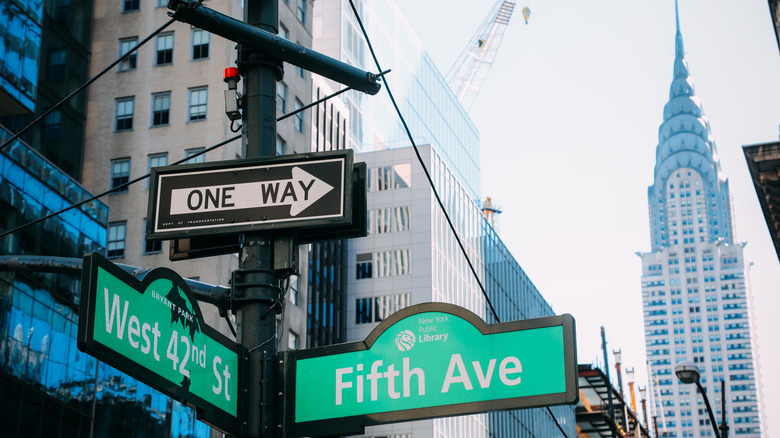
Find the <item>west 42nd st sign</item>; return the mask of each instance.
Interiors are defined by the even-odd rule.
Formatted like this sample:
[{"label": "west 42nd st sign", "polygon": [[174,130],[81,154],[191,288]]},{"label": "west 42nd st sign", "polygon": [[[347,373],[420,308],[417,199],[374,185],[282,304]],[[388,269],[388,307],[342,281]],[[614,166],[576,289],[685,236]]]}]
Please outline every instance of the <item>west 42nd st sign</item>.
[{"label": "west 42nd st sign", "polygon": [[254,230],[337,225],[350,223],[352,219],[352,192],[353,150],[295,155],[287,155],[256,160],[241,160],[156,168],[152,169],[147,228],[147,239],[172,239],[203,235],[233,234]]},{"label": "west 42nd st sign", "polygon": [[160,391],[196,409],[200,419],[231,434],[237,432],[239,364],[238,355],[240,346],[204,323],[198,306],[182,278],[168,268],[156,268],[139,281],[96,253],[84,257],[78,332],[78,345],[80,349]]},{"label": "west 42nd st sign", "polygon": [[567,315],[488,325],[470,311],[450,304],[432,303],[413,306],[393,315],[378,326],[365,341],[291,352],[286,357],[286,393],[295,395],[288,398],[286,425],[288,436],[310,436],[361,433],[364,426],[443,416],[550,405],[576,403],[578,399],[577,367],[573,317]]}]

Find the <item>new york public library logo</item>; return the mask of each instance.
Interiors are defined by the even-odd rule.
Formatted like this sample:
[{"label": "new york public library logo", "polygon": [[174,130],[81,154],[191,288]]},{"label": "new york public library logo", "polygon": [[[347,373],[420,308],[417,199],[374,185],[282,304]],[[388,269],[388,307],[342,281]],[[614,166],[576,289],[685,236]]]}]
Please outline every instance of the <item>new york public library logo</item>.
[{"label": "new york public library logo", "polygon": [[446,342],[450,333],[438,333],[439,329],[438,323],[449,322],[449,315],[444,315],[433,318],[419,318],[419,333],[417,336],[412,330],[402,330],[396,335],[395,344],[398,349],[403,352],[409,351],[414,347],[416,343],[435,342]]}]

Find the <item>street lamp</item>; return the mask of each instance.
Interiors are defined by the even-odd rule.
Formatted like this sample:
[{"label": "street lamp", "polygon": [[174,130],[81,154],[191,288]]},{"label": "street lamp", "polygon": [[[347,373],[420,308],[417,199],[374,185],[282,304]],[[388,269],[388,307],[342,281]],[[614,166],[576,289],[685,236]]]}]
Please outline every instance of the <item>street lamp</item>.
[{"label": "street lamp", "polygon": [[634,389],[635,377],[634,379],[635,373],[633,366],[631,369],[626,369],[625,373],[626,373],[628,380],[629,389],[631,400],[631,406],[632,410],[636,412],[636,407]]},{"label": "street lamp", "polygon": [[628,430],[628,416],[626,411],[627,409],[622,383],[621,367],[622,349],[613,350],[614,358],[615,356],[616,368],[618,377],[618,381],[619,391],[622,401],[623,406],[622,413],[623,426]]},{"label": "street lamp", "polygon": [[704,400],[714,432],[716,437],[727,438],[728,432],[728,427],[726,421],[725,396],[725,381],[721,379],[721,385],[722,419],[719,433],[711,406],[706,393],[700,382],[700,369],[693,361],[681,361],[675,367],[675,373],[680,381],[685,384],[695,383]]},{"label": "street lamp", "polygon": [[643,416],[644,422],[646,427],[649,429],[649,423],[647,415],[646,403],[646,399],[647,387],[645,386],[643,387],[638,387],[638,389],[640,396],[642,406]]}]

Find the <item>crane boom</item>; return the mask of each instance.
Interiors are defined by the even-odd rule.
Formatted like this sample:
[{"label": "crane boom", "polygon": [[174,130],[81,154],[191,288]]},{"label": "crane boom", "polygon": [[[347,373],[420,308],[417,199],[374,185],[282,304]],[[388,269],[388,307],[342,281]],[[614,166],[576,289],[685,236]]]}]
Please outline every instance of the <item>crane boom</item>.
[{"label": "crane boom", "polygon": [[510,20],[516,4],[516,0],[498,0],[456,61],[448,73],[446,79],[462,106],[468,111],[473,103],[495,59],[505,31]]}]

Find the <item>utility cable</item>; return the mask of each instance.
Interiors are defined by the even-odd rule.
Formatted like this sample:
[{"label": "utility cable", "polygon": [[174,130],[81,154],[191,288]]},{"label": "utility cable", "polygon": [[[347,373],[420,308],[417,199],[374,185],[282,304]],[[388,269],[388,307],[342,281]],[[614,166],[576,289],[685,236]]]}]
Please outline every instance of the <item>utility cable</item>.
[{"label": "utility cable", "polygon": [[[0,234],[0,239],[15,232],[36,224],[73,209],[81,206],[113,192],[118,191],[138,182],[150,177],[150,173],[112,188],[106,191],[41,218],[35,220],[12,229]],[[178,165],[216,149],[240,138],[243,135],[239,134],[215,145],[184,158],[173,163],[170,165]],[[324,97],[312,104],[281,116],[277,118],[277,122],[289,117],[305,109],[317,104],[322,103],[352,88],[347,87],[343,90]],[[380,73],[380,76],[390,71]]]},{"label": "utility cable", "polygon": [[[281,121],[298,113],[306,110],[315,106],[341,94],[353,89],[353,86],[348,86],[330,95],[328,95],[316,101],[306,105],[291,112],[283,115],[278,118],[277,122]],[[374,76],[378,78],[382,77],[392,70],[386,70]]]},{"label": "utility cable", "polygon": [[[409,128],[390,89],[389,85],[386,78],[382,75],[382,79],[385,84],[385,88],[389,96],[399,118],[412,145],[419,162],[431,187],[435,197],[450,228],[485,299],[492,314],[497,322],[501,321],[473,265],[449,215],[437,190],[430,174],[423,160]],[[383,71],[380,65],[372,45],[354,4],[353,0],[349,0],[352,9],[376,66],[379,71]]]},{"label": "utility cable", "polygon": [[[500,323],[500,319],[484,287],[477,274],[475,269],[447,212],[435,186],[428,170],[421,156],[408,126],[390,89],[387,79],[383,76],[382,79],[385,84],[385,88],[398,115],[401,122],[412,145],[419,162],[426,176],[437,201],[464,256],[474,277],[478,284],[496,321]],[[379,71],[383,71],[382,70],[370,40],[360,17],[354,4],[353,0],[348,0],[376,66]],[[564,437],[569,438],[548,406],[547,411]]]},{"label": "utility cable", "polygon": [[46,111],[14,135],[0,146],[0,150],[3,149],[51,113],[95,81],[109,71],[115,66],[135,52],[142,46],[169,26],[177,20],[172,18],[167,22],[131,49],[126,53],[121,56],[100,72],[88,80],[82,85],[68,95]]},{"label": "utility cable", "polygon": [[[150,177],[150,173],[147,174],[112,188],[106,191],[82,201],[74,204],[55,212],[0,234],[0,239],[15,232],[46,220],[100,198],[113,192],[121,190],[131,185]],[[237,135],[222,142],[189,156],[175,162],[171,165],[177,165],[234,141],[242,137]]]}]

